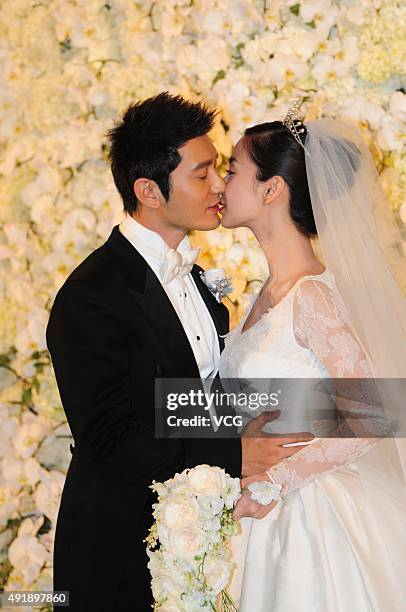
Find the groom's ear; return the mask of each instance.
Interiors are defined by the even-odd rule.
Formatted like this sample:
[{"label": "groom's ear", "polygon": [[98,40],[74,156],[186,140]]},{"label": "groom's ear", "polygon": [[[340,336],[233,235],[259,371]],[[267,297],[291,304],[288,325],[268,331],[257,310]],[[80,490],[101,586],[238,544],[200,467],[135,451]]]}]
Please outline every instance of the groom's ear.
[{"label": "groom's ear", "polygon": [[138,201],[144,205],[150,208],[157,208],[166,201],[165,200],[156,182],[145,178],[139,178],[134,183],[134,193]]}]

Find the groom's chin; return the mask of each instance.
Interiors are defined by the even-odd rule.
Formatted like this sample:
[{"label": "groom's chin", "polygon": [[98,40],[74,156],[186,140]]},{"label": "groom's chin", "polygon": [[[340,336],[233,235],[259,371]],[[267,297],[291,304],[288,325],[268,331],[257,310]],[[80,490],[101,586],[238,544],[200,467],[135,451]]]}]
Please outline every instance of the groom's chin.
[{"label": "groom's chin", "polygon": [[195,226],[191,229],[198,231],[209,231],[217,228],[220,224],[220,220],[217,216],[210,219],[208,219],[198,224],[196,222]]}]

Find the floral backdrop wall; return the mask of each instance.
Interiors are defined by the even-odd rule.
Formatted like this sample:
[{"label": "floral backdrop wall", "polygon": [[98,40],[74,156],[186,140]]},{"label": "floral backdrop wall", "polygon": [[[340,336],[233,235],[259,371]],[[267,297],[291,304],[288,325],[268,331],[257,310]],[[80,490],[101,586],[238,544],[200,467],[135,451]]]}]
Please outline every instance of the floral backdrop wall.
[{"label": "floral backdrop wall", "polygon": [[[2,0],[0,7],[0,513],[0,579],[7,589],[38,590],[52,586],[52,550],[57,510],[69,459],[70,432],[66,423],[45,345],[45,326],[55,293],[74,266],[105,240],[122,215],[122,206],[112,181],[107,160],[105,133],[128,104],[165,90],[196,100],[202,98],[222,111],[212,136],[219,153],[220,171],[244,128],[255,123],[282,118],[295,95],[304,96],[304,118],[339,117],[360,127],[369,144],[391,206],[404,234],[406,219],[406,94],[405,2],[393,0],[302,0],[164,0]],[[236,321],[256,280],[263,279],[267,268],[253,236],[246,229],[221,230],[193,235],[192,240],[201,247],[200,265],[224,267],[235,282],[230,307]]]}]

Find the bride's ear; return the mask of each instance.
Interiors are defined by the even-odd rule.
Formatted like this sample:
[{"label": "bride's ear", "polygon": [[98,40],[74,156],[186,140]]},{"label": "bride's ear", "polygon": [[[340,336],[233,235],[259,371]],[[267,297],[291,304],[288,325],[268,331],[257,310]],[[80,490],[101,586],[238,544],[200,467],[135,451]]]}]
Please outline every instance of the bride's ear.
[{"label": "bride's ear", "polygon": [[281,176],[275,175],[265,183],[265,187],[263,196],[264,200],[264,204],[269,204],[276,200],[286,188],[286,184],[284,180]]}]

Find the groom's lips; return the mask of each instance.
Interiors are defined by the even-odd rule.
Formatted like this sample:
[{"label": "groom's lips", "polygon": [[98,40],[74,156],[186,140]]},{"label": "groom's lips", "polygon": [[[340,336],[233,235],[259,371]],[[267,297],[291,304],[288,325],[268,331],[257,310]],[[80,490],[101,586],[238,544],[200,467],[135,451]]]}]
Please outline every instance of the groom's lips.
[{"label": "groom's lips", "polygon": [[216,202],[215,204],[209,207],[208,206],[208,210],[215,212],[217,212],[216,213],[221,211],[221,204],[220,202]]}]

